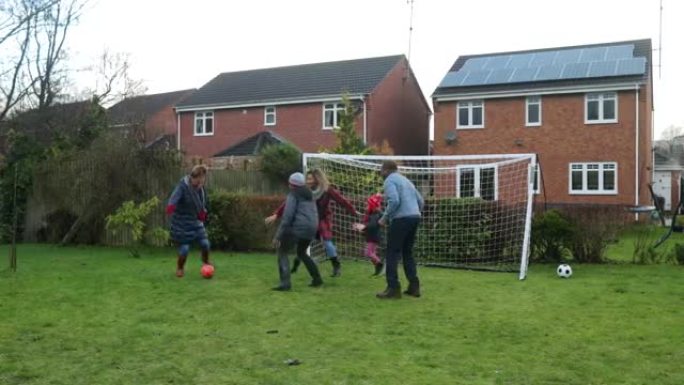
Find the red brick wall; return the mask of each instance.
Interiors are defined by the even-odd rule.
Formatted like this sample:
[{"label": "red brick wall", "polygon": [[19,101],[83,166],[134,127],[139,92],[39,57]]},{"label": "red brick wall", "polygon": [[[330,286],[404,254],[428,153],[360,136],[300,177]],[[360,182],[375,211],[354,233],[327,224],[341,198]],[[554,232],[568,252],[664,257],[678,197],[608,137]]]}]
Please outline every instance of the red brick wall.
[{"label": "red brick wall", "polygon": [[147,119],[145,123],[145,131],[146,139],[148,142],[153,140],[162,135],[169,134],[177,135],[177,116],[172,106],[168,106]]},{"label": "red brick wall", "polygon": [[[537,127],[525,127],[525,97],[485,100],[485,129],[457,130],[457,142],[450,145],[445,142],[445,134],[456,128],[456,102],[435,103],[435,155],[514,153],[537,153],[542,166],[547,202],[564,203],[635,204],[635,91],[619,91],[618,96],[618,124],[584,124],[584,106],[585,94],[547,95],[542,96],[542,125]],[[569,195],[569,162],[618,162],[618,195]],[[641,90],[640,97],[640,204],[647,204],[649,200],[646,184],[650,179],[651,158],[650,145],[650,94]]]},{"label": "red brick wall", "polygon": [[428,155],[430,109],[424,101],[418,84],[412,72],[407,74],[408,61],[402,59],[372,93],[367,106],[368,110],[368,142],[372,145],[380,145],[386,138],[396,155]]},{"label": "red brick wall", "polygon": [[[194,136],[194,112],[185,112],[181,114],[181,147],[187,156],[197,156],[208,158],[257,133],[269,129],[291,142],[305,152],[317,152],[323,148],[333,148],[336,144],[336,139],[332,130],[323,130],[323,103],[299,104],[298,105],[276,106],[276,126],[264,126],[264,107],[257,107],[219,110],[214,110],[214,136]],[[362,136],[363,128],[363,116],[359,114],[356,120],[357,133]]]}]

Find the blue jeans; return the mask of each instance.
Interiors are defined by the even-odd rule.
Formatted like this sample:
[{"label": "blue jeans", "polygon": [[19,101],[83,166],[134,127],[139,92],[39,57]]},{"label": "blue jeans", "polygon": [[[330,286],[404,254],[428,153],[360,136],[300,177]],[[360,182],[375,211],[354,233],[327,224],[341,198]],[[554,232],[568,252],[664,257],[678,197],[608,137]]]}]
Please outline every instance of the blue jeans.
[{"label": "blue jeans", "polygon": [[322,238],[321,242],[322,242],[328,258],[333,258],[337,257],[337,253],[336,248],[332,240],[323,240]]},{"label": "blue jeans", "polygon": [[407,217],[403,218],[397,218],[392,220],[389,227],[389,233],[387,246],[386,267],[386,272],[387,288],[394,289],[400,288],[400,283],[398,277],[398,263],[401,258],[403,262],[404,272],[409,283],[418,284],[419,282],[416,265],[412,253],[418,226],[420,222],[420,217]]}]

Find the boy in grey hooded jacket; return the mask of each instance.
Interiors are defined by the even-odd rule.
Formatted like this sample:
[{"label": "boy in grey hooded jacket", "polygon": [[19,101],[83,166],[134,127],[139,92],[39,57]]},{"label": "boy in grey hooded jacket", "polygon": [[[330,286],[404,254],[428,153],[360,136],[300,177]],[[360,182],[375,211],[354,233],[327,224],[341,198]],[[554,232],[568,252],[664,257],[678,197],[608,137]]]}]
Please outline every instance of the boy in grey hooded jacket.
[{"label": "boy in grey hooded jacket", "polygon": [[303,262],[312,278],[311,287],[321,286],[323,282],[318,269],[316,265],[306,252],[316,234],[318,226],[318,215],[316,205],[312,193],[305,185],[305,176],[301,173],[295,173],[290,176],[289,181],[290,192],[287,197],[281,221],[274,239],[274,244],[277,249],[280,284],[273,290],[282,291],[287,291],[291,289],[290,268],[288,253],[295,245],[298,258]]}]

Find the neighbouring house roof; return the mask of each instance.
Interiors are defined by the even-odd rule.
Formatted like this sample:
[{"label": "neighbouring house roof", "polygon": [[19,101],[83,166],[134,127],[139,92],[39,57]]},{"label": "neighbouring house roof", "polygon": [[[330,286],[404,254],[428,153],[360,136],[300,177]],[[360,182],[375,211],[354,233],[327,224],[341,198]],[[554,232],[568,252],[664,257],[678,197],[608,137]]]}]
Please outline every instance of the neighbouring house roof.
[{"label": "neighbouring house roof", "polygon": [[118,125],[126,125],[143,123],[149,117],[165,108],[173,107],[177,103],[192,94],[196,89],[185,90],[147,95],[136,96],[124,99],[108,109],[108,116],[111,124],[115,126]]},{"label": "neighbouring house roof", "polygon": [[515,90],[532,88],[598,85],[619,82],[642,82],[650,76],[651,58],[651,39],[607,43],[507,52],[460,56],[453,65],[433,94],[434,97],[451,94]]},{"label": "neighbouring house roof", "polygon": [[91,100],[84,101],[55,104],[41,110],[37,109],[28,110],[17,114],[8,120],[2,123],[2,127],[0,127],[0,132],[6,133],[9,129],[14,129],[32,137],[41,142],[46,143],[53,139],[53,135],[60,133],[79,130],[87,115],[93,112],[93,108],[102,108]]},{"label": "neighbouring house roof", "polygon": [[176,105],[177,110],[196,107],[225,106],[251,104],[266,104],[279,101],[293,101],[338,96],[345,92],[353,95],[370,93],[405,56],[401,55],[311,64],[224,73],[218,75],[192,95]]},{"label": "neighbouring house roof", "polygon": [[255,155],[259,155],[263,148],[270,145],[277,144],[289,143],[287,140],[270,131],[262,131],[237,143],[222,151],[213,156],[216,157],[243,156]]}]

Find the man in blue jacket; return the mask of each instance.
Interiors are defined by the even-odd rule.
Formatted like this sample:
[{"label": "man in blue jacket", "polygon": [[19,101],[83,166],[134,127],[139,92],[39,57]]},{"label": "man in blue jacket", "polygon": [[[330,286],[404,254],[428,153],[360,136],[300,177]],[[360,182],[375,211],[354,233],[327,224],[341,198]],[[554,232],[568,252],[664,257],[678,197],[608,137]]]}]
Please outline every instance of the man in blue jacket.
[{"label": "man in blue jacket", "polygon": [[383,225],[389,225],[389,234],[387,243],[386,272],[387,287],[384,292],[379,293],[375,296],[381,299],[396,299],[401,298],[401,289],[397,271],[398,261],[402,259],[405,274],[410,284],[404,294],[420,298],[420,285],[415,261],[412,254],[417,230],[419,224],[424,203],[423,198],[412,182],[398,172],[397,164],[393,161],[384,161],[380,170],[384,180],[384,199],[387,204],[385,212],[379,223]]}]

